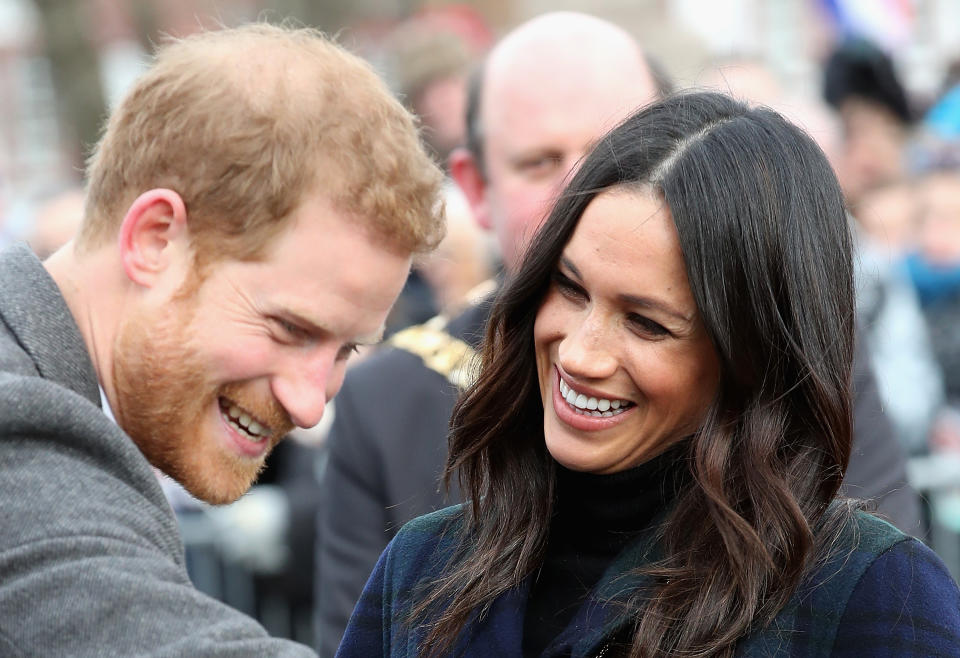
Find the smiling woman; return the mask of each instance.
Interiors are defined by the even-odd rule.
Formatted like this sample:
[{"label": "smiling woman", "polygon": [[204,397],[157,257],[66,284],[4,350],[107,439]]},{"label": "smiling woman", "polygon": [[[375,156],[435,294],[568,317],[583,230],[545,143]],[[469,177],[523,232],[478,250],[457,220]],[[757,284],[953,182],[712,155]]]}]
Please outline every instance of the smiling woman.
[{"label": "smiling woman", "polygon": [[550,291],[542,303],[534,327],[537,366],[544,414],[544,435],[547,449],[557,462],[571,470],[598,473],[616,472],[642,464],[699,427],[717,387],[718,361],[710,339],[700,319],[687,278],[676,230],[666,205],[652,191],[612,189],[597,196],[585,210],[560,259]]},{"label": "smiling woman", "polygon": [[493,308],[478,380],[458,404],[452,422],[447,478],[457,473],[469,503],[417,519],[400,531],[377,564],[344,637],[340,655],[717,656],[951,655],[960,644],[960,593],[941,562],[924,545],[836,497],[850,455],[852,436],[850,388],[853,336],[851,246],[842,195],[824,155],[804,133],[771,111],[751,108],[716,93],[672,97],[642,109],[603,138],[584,161]]}]

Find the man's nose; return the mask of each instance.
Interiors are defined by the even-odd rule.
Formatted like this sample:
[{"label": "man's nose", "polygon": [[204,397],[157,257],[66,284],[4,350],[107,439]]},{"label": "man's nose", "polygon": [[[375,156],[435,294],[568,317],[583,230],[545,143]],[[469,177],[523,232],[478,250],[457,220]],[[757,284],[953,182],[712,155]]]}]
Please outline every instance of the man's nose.
[{"label": "man's nose", "polygon": [[308,358],[300,357],[287,364],[283,372],[274,376],[272,383],[272,392],[288,414],[295,425],[305,429],[315,426],[321,419],[327,402],[336,390],[334,383],[336,366],[335,353],[329,355],[324,352],[313,354]]}]

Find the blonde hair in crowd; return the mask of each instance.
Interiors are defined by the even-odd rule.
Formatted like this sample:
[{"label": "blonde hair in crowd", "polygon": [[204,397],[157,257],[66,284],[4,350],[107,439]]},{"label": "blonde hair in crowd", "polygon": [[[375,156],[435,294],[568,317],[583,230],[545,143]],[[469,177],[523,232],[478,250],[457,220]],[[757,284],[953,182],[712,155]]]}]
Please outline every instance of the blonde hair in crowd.
[{"label": "blonde hair in crowd", "polygon": [[443,236],[442,208],[438,197],[443,176],[422,149],[414,119],[392,96],[370,66],[314,30],[255,24],[234,29],[206,32],[173,42],[160,50],[151,69],[141,77],[110,118],[104,134],[88,163],[88,197],[78,243],[80,249],[97,248],[115,238],[129,205],[143,192],[157,187],[175,190],[185,201],[191,238],[198,265],[224,259],[254,260],[262,254],[307,193],[318,192],[396,249],[418,253],[432,249]]}]

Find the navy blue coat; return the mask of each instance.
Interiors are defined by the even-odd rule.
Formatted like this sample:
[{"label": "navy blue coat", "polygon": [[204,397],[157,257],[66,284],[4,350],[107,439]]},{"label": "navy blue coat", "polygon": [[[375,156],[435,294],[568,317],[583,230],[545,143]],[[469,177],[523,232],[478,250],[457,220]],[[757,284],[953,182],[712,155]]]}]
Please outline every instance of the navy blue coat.
[{"label": "navy blue coat", "polygon": [[[328,658],[335,652],[350,614],[378,557],[404,522],[461,500],[455,485],[449,497],[444,497],[439,483],[447,452],[446,440],[451,412],[459,393],[455,385],[413,352],[395,347],[382,350],[350,370],[336,399],[336,414],[328,439],[329,459],[321,484],[320,527],[317,549],[317,624],[321,656]],[[882,410],[879,395],[862,340],[858,340],[858,348],[854,363],[854,443],[841,495],[876,501],[878,512],[909,534],[919,534],[919,499],[906,483],[906,458]],[[445,328],[453,340],[477,348],[484,331],[490,306],[486,303],[470,307]]]},{"label": "navy blue coat", "polygon": [[[886,656],[901,658],[911,656],[960,656],[960,591],[937,556],[918,540],[908,537],[889,524],[865,513],[857,513],[846,527],[833,557],[809,575],[771,625],[744,638],[737,646],[737,656]],[[337,655],[344,657],[416,657],[424,633],[406,623],[416,599],[417,586],[438,574],[453,552],[462,517],[459,505],[414,519],[399,532],[381,556],[352,615]],[[567,627],[542,654],[551,657],[599,656],[614,636],[632,622],[616,603],[643,585],[643,579],[627,572],[646,563],[657,550],[651,529],[616,558]],[[498,598],[483,620],[472,619],[460,635],[453,655],[469,657],[521,656],[524,611],[529,590],[529,578]]]}]

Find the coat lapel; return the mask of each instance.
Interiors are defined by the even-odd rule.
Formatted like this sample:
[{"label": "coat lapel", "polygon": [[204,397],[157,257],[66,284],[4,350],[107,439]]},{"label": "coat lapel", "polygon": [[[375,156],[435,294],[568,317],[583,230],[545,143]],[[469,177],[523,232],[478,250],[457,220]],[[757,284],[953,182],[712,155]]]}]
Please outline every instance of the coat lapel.
[{"label": "coat lapel", "polygon": [[636,573],[636,569],[650,564],[661,558],[661,548],[657,541],[657,532],[666,514],[661,513],[635,541],[621,552],[605,572],[575,616],[573,621],[557,640],[572,647],[572,656],[590,656],[599,653],[605,644],[616,637],[635,621],[625,605],[635,593],[646,588],[650,580],[648,576]]},{"label": "coat lapel", "polygon": [[82,395],[99,407],[100,403],[99,387],[95,372],[80,331],[56,284],[36,257],[26,245],[18,244],[0,253],[0,318],[33,361],[41,377],[53,381]]}]

